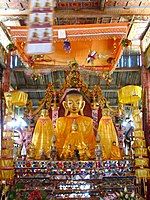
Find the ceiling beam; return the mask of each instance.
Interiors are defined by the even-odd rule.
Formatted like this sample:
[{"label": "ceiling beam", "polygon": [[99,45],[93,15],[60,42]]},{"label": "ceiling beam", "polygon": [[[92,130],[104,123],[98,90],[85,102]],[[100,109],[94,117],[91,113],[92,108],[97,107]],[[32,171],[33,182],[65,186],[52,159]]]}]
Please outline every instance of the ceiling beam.
[{"label": "ceiling beam", "polygon": [[[141,68],[139,67],[130,67],[132,68],[127,67],[124,67],[120,68],[116,68],[113,72],[113,73],[118,72],[137,72],[141,71]],[[17,72],[26,72],[29,70],[26,68],[21,67],[18,67],[11,69],[12,71]],[[50,70],[51,68],[46,67],[48,68],[46,68],[38,69],[37,70],[40,74],[40,71],[49,70],[47,74],[52,72]],[[60,68],[60,66],[52,66],[50,67],[55,67],[55,68],[57,72],[57,68],[57,67]],[[62,70],[58,70],[59,71],[64,71]],[[35,72],[36,70],[37,69],[34,70]]]},{"label": "ceiling beam", "polygon": [[137,16],[135,15],[142,16],[149,16],[149,10],[150,8],[140,9],[140,7],[137,9],[125,9],[119,8],[115,9],[115,7],[113,8],[105,8],[105,10],[104,11],[98,10],[93,10],[89,9],[77,11],[71,10],[59,10],[55,11],[54,16],[54,17],[59,18],[59,17],[64,18],[70,17],[70,18],[74,17],[81,18],[86,18],[97,17],[101,17],[105,15],[110,16],[134,16],[132,15]]},{"label": "ceiling beam", "polygon": [[141,71],[141,68],[139,67],[130,67],[132,68],[127,67],[124,67],[120,68],[116,68],[113,72],[113,73],[118,72],[137,72]]},{"label": "ceiling beam", "polygon": [[[131,16],[135,15],[140,16],[149,16],[150,5],[144,8],[142,7],[132,8],[132,5],[130,8],[124,9],[122,7],[120,8],[115,8],[114,6],[112,7],[108,7],[103,10],[90,9],[74,10],[55,10],[54,14],[54,18],[60,18],[58,17],[65,18],[67,17],[74,18],[74,17],[81,18],[79,17],[84,18],[99,17],[106,16]],[[0,15],[1,17],[5,17],[14,16],[12,17],[21,16],[19,17],[28,16],[29,14],[29,10],[19,11],[14,9],[14,10],[10,12],[9,9],[2,12],[1,10]]]},{"label": "ceiling beam", "polygon": [[[36,89],[38,88],[35,89],[31,88],[33,89],[27,88],[20,88],[22,89],[18,89],[20,90],[27,93],[45,93],[46,91],[46,89]],[[118,88],[114,89],[108,89],[110,88],[106,89],[102,89],[102,92],[106,93],[107,92],[117,92],[119,88],[117,89]]]}]

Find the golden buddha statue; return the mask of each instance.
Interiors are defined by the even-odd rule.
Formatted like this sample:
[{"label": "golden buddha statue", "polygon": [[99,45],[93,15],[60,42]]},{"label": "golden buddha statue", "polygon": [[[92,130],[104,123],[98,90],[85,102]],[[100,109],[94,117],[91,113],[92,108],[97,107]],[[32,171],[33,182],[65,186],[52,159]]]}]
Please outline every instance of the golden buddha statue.
[{"label": "golden buddha statue", "polygon": [[[83,97],[80,92],[74,90],[67,93],[65,100],[63,103],[63,105],[65,109],[65,116],[63,117],[58,118],[56,122],[56,134],[57,140],[56,145],[58,152],[60,158],[62,156],[66,158],[71,157],[73,157],[75,151],[78,150],[80,155],[80,159],[83,161],[88,154],[89,159],[93,159],[95,155],[95,153],[94,155],[95,149],[96,141],[93,129],[93,120],[89,117],[83,116],[83,110],[85,103],[83,100]],[[69,111],[69,115],[67,115],[68,113]],[[80,111],[81,115],[79,113]]]},{"label": "golden buddha statue", "polygon": [[83,142],[84,140],[83,135],[82,133],[78,131],[78,125],[76,121],[76,119],[74,119],[71,126],[71,131],[67,136],[64,144],[63,149],[61,156],[62,157],[66,158],[64,159],[72,158],[73,160],[74,156],[74,152],[77,150],[78,150],[80,157],[80,158],[84,159],[85,155],[86,155],[86,151],[87,147],[85,143]]},{"label": "golden buddha statue", "polygon": [[112,146],[113,146],[113,142],[115,142],[117,147],[119,148],[118,145],[118,139],[116,130],[112,120],[112,117],[110,115],[110,109],[108,107],[104,107],[102,111],[102,117],[99,122],[98,133],[100,137],[101,144],[102,150],[102,159],[105,160],[109,160],[111,156]]},{"label": "golden buddha statue", "polygon": [[52,137],[54,132],[53,131],[53,127],[51,119],[50,119],[48,111],[45,109],[44,108],[41,112],[41,116],[38,118],[34,131],[32,139],[32,144],[34,145],[35,151],[35,157],[36,159],[40,159],[43,157],[43,153],[48,159],[50,156],[50,150]]},{"label": "golden buddha statue", "polygon": [[122,159],[121,152],[119,146],[117,146],[115,140],[112,144],[112,147],[110,157],[111,160],[118,160]]},{"label": "golden buddha statue", "polygon": [[[30,159],[34,159],[35,157],[35,148],[33,144],[32,143],[28,145],[27,150],[27,157]],[[20,154],[20,153],[19,152],[19,154]]]}]

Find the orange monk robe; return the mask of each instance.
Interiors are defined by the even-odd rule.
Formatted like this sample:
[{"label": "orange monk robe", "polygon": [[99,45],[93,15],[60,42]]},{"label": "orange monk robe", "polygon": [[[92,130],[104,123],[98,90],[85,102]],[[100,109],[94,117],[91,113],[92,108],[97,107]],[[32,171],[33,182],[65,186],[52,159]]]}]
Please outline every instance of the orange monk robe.
[{"label": "orange monk robe", "polygon": [[35,151],[36,159],[40,159],[41,157],[41,152],[44,151],[44,153],[48,158],[50,155],[51,139],[52,139],[53,133],[53,127],[52,122],[49,116],[41,116],[37,121],[34,131],[32,139],[32,143],[33,143],[35,147]]},{"label": "orange monk robe", "polygon": [[103,159],[105,160],[109,160],[111,155],[111,153],[113,142],[116,142],[116,146],[118,146],[118,140],[117,133],[115,128],[111,117],[109,116],[103,116],[100,120],[98,130],[98,135],[99,133],[102,149]]},{"label": "orange monk robe", "polygon": [[[69,143],[72,144],[71,137],[66,137],[71,134],[72,128],[72,124],[74,119],[76,119],[76,123],[78,124],[78,133],[79,131],[81,135],[82,133],[82,138],[80,138],[81,142],[85,143],[89,150],[91,157],[94,158],[95,156],[95,150],[96,140],[93,129],[93,121],[91,118],[84,116],[78,115],[80,116],[73,117],[69,116],[63,117],[58,118],[56,122],[56,134],[57,140],[56,144],[59,155],[61,155],[65,143]],[[65,140],[69,138],[70,142]],[[76,135],[79,136],[79,134]],[[74,136],[73,139],[74,141]]]}]

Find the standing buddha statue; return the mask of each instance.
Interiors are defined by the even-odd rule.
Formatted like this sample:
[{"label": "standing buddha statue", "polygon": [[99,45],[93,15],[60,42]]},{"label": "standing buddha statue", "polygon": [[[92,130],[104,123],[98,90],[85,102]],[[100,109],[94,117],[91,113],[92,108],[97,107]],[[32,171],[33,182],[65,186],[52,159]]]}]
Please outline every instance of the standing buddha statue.
[{"label": "standing buddha statue", "polygon": [[41,111],[41,115],[37,121],[34,131],[32,139],[32,144],[34,145],[35,151],[35,158],[38,159],[42,159],[42,158],[44,154],[45,158],[49,158],[50,156],[50,152],[51,142],[53,134],[53,127],[52,122],[49,116],[48,110],[44,109]]},{"label": "standing buddha statue", "polygon": [[[102,150],[102,159],[104,160],[115,159],[117,160],[118,158],[121,159],[121,154],[118,155],[119,150],[120,151],[118,143],[118,139],[116,130],[112,120],[112,117],[110,115],[110,109],[108,107],[104,107],[102,111],[102,118],[100,120],[98,129],[98,133],[100,137],[101,144]],[[117,149],[117,152],[113,152],[116,151]],[[115,149],[114,147],[115,145]],[[116,158],[115,156],[116,154]]]},{"label": "standing buddha statue", "polygon": [[[65,100],[63,103],[64,109],[65,107],[65,112],[66,116],[58,118],[56,122],[56,134],[57,140],[56,144],[58,152],[60,158],[63,156],[67,158],[68,156],[71,157],[74,155],[74,150],[78,150],[80,155],[80,159],[83,160],[85,159],[84,154],[85,154],[86,158],[88,154],[89,159],[93,159],[95,154],[94,155],[95,149],[96,141],[93,129],[93,120],[89,117],[83,116],[83,110],[85,103],[83,100],[83,97],[80,92],[79,92],[75,90],[67,93]],[[68,113],[69,111],[69,115],[67,115]]]}]

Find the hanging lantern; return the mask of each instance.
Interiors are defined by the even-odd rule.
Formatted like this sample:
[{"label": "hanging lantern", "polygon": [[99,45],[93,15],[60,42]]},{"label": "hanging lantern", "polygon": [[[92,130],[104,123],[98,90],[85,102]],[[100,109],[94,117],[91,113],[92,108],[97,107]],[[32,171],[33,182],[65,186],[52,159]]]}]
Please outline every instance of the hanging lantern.
[{"label": "hanging lantern", "polygon": [[139,86],[131,85],[127,85],[129,86],[126,86],[122,88],[118,91],[118,97],[119,103],[126,104],[132,104],[139,101],[141,98],[142,92],[142,88]]},{"label": "hanging lantern", "polygon": [[63,44],[63,47],[65,51],[69,53],[71,50],[71,44],[69,40],[67,39],[66,39]]},{"label": "hanging lantern", "polygon": [[139,178],[150,178],[150,169],[146,168],[139,168],[141,169],[136,169],[135,172],[136,177]]},{"label": "hanging lantern", "polygon": [[13,91],[4,93],[6,104],[8,108],[13,105],[16,106],[17,106],[21,107],[26,105],[28,97],[28,94],[22,91],[16,90]]}]

